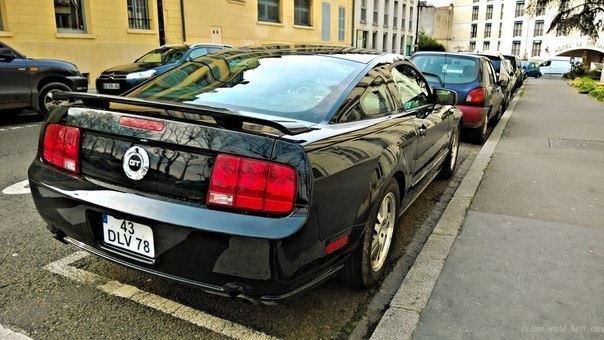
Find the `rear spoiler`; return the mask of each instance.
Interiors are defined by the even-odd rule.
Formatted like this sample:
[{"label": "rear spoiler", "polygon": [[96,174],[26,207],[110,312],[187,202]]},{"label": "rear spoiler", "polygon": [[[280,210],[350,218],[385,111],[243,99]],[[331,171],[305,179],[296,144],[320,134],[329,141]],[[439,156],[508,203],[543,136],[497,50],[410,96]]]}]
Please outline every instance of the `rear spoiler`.
[{"label": "rear spoiler", "polygon": [[109,95],[94,94],[77,92],[67,92],[59,91],[53,93],[53,99],[58,100],[81,100],[85,105],[97,108],[107,109],[109,103],[115,103],[183,112],[204,116],[208,116],[214,118],[218,123],[222,123],[228,127],[234,127],[241,128],[244,122],[257,124],[270,127],[288,135],[294,135],[312,131],[313,128],[293,120],[288,120],[278,121],[252,116],[246,116],[230,110],[222,108],[217,108],[201,105],[195,105],[163,101],[149,100],[138,98]]}]

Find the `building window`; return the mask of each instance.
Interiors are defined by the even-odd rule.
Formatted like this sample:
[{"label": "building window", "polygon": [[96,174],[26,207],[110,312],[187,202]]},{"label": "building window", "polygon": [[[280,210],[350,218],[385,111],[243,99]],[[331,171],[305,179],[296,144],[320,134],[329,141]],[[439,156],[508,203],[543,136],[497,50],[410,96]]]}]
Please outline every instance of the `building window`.
[{"label": "building window", "polygon": [[395,0],[394,3],[393,20],[393,28],[396,29],[397,29],[398,23],[398,14],[399,2]]},{"label": "building window", "polygon": [[484,37],[486,38],[491,37],[491,29],[492,25],[491,23],[487,23],[485,24]]},{"label": "building window", "polygon": [[477,34],[477,24],[471,24],[471,38],[476,38]]},{"label": "building window", "polygon": [[409,16],[409,31],[412,32],[413,30],[413,12],[414,8],[412,7],[410,7]]},{"label": "building window", "polygon": [[279,0],[258,0],[258,20],[268,22],[276,22],[276,23],[280,22],[280,4]]},{"label": "building window", "polygon": [[541,41],[534,41],[532,47],[532,57],[535,57],[540,56],[541,48]]},{"label": "building window", "polygon": [[541,36],[543,35],[544,25],[544,21],[542,20],[540,20],[535,22],[534,32],[534,36]]},{"label": "building window", "polygon": [[513,36],[516,37],[521,36],[522,34],[522,22],[515,22],[514,25],[513,32]]},{"label": "building window", "polygon": [[478,6],[474,6],[472,9],[472,20],[478,20],[479,8]]},{"label": "building window", "polygon": [[490,41],[484,41],[483,44],[483,51],[489,51],[490,49]]},{"label": "building window", "polygon": [[148,5],[147,0],[127,0],[128,14],[128,23],[130,29],[137,29],[150,30],[150,20],[149,9]]},{"label": "building window", "polygon": [[493,16],[493,5],[488,5],[486,8],[486,20],[491,20]]},{"label": "building window", "polygon": [[366,23],[367,17],[367,0],[362,0],[361,3],[360,21],[363,23]]},{"label": "building window", "polygon": [[520,17],[524,15],[524,5],[525,5],[524,1],[518,1],[516,2],[515,13],[515,17]]},{"label": "building window", "polygon": [[[403,3],[402,10],[401,28],[403,30],[407,29],[406,28],[406,15],[407,6],[404,4]],[[401,44],[401,48],[405,45],[403,44],[405,43]]]},{"label": "building window", "polygon": [[477,3],[480,1],[478,0],[473,0],[473,3]]},{"label": "building window", "polygon": [[294,5],[294,24],[301,26],[311,26],[311,0],[295,0]]},{"label": "building window", "polygon": [[366,31],[361,30],[357,30],[356,39],[356,46],[359,47],[364,48],[368,48],[367,41],[368,36],[368,32]]},{"label": "building window", "polygon": [[499,26],[498,37],[501,38],[502,36],[502,24],[500,21]]},{"label": "building window", "polygon": [[374,25],[378,25],[379,17],[379,0],[374,0],[373,13],[373,23]]},{"label": "building window", "polygon": [[82,0],[54,0],[54,4],[56,24],[58,32],[72,32],[81,33],[86,32],[86,27]]},{"label": "building window", "polygon": [[345,39],[345,8],[341,6],[338,9],[338,40],[340,41],[344,41]]},{"label": "building window", "polygon": [[545,15],[545,5],[543,4],[538,4],[536,10],[536,14],[537,16],[541,16]]},{"label": "building window", "polygon": [[382,51],[386,52],[387,50],[387,34],[385,33],[383,34],[382,45]]},{"label": "building window", "polygon": [[388,18],[389,8],[389,0],[385,0],[384,13],[384,20],[383,25],[384,27],[388,27],[388,22],[389,16]]},{"label": "building window", "polygon": [[519,56],[520,52],[520,41],[513,41],[512,48],[511,54],[512,53],[514,55]]},{"label": "building window", "polygon": [[398,39],[397,35],[395,34],[393,34],[392,41],[391,49],[392,53],[396,53],[396,43]]},{"label": "building window", "polygon": [[501,47],[501,43],[502,42],[498,41],[497,46],[497,51],[499,52]]},{"label": "building window", "polygon": [[323,41],[327,41],[331,40],[331,4],[327,2],[323,2],[322,5],[322,39]]},{"label": "building window", "polygon": [[3,14],[1,4],[0,5],[0,32],[3,31],[4,31],[3,19],[2,16]]},{"label": "building window", "polygon": [[372,34],[372,39],[371,44],[372,42],[371,48],[375,50],[377,50],[377,33],[375,30]]},{"label": "building window", "polygon": [[474,52],[476,49],[476,42],[474,41],[470,41],[469,46],[469,50],[470,52]]},{"label": "building window", "polygon": [[503,18],[504,10],[504,3],[501,4],[500,20],[504,19]]}]

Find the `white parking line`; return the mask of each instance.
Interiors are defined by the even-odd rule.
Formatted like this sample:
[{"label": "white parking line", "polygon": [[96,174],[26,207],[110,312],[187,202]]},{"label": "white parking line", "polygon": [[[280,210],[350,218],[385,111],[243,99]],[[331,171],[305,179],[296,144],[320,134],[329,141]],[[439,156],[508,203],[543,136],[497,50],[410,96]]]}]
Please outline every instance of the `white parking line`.
[{"label": "white parking line", "polygon": [[15,130],[27,128],[38,126],[40,124],[28,124],[26,125],[21,125],[13,126],[2,128],[0,128],[0,132],[5,131]]},{"label": "white parking line", "polygon": [[0,340],[27,340],[31,340],[31,338],[21,333],[12,330],[0,325]]},{"label": "white parking line", "polygon": [[249,328],[244,326],[209,314],[192,308],[179,303],[142,290],[134,286],[122,283],[97,274],[80,269],[70,265],[90,255],[84,251],[78,251],[49,264],[44,267],[48,271],[68,278],[79,283],[91,285],[107,294],[131,300],[144,306],[151,308],[212,331],[236,339],[276,339],[266,334]]},{"label": "white parking line", "polygon": [[27,194],[31,193],[28,180],[25,180],[18,182],[7,187],[2,190],[2,193],[8,195],[16,195]]}]

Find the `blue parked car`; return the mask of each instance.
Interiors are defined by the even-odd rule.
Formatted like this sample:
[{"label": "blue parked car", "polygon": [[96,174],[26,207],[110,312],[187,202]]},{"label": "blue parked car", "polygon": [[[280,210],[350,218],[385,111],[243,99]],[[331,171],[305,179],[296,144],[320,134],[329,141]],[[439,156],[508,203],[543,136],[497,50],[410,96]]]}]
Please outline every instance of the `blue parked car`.
[{"label": "blue parked car", "polygon": [[522,66],[524,70],[526,77],[531,77],[540,78],[542,75],[540,68],[539,63],[534,61],[522,61]]},{"label": "blue parked car", "polygon": [[230,47],[226,45],[206,44],[196,44],[192,45],[166,45],[151,51],[136,60],[132,63],[118,66],[103,71],[96,81],[97,92],[103,94],[120,95],[146,80],[172,69],[184,63],[202,56]]},{"label": "blue parked car", "polygon": [[486,140],[489,121],[497,121],[503,113],[504,96],[502,87],[503,83],[497,79],[496,73],[490,61],[485,57],[478,55],[461,54],[440,52],[417,52],[410,58],[424,75],[432,88],[437,89],[442,88],[455,91],[458,95],[457,107],[463,112],[462,126],[474,143],[481,144]]}]

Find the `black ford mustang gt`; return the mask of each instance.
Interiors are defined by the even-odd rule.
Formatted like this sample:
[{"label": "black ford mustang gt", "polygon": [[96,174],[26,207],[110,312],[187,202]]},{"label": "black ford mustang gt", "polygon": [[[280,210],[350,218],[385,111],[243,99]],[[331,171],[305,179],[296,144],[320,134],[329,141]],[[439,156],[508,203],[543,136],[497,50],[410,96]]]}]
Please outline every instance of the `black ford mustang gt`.
[{"label": "black ford mustang gt", "polygon": [[28,172],[35,205],[57,239],[71,243],[101,257],[149,273],[193,285],[212,293],[271,304],[321,282],[343,268],[347,279],[357,287],[370,287],[383,276],[400,215],[437,175],[450,176],[456,166],[461,112],[451,104],[456,102],[455,93],[445,90],[433,91],[415,66],[403,57],[350,48],[295,46],[230,49],[194,60],[138,86],[123,97],[74,93],[56,94],[74,103],[55,108],[46,120],[40,136],[39,152]]}]

